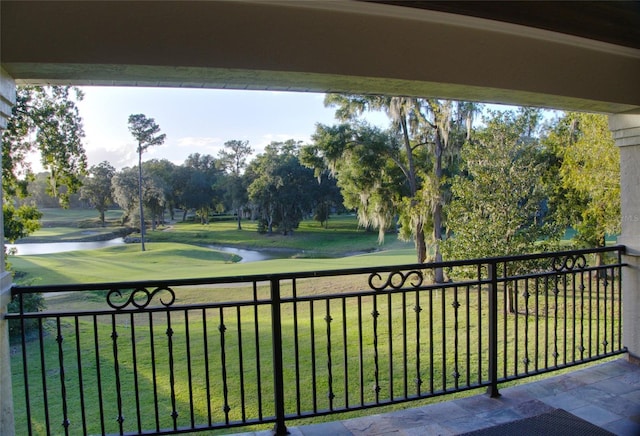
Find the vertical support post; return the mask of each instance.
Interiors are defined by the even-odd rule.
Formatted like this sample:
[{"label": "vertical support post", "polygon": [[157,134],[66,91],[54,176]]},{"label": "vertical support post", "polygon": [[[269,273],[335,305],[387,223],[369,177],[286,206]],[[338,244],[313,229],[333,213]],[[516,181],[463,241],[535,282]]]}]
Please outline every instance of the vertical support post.
[{"label": "vertical support post", "polygon": [[490,385],[487,389],[487,394],[492,398],[496,398],[500,396],[498,389],[498,326],[498,322],[497,265],[496,261],[492,261],[488,264],[489,292],[488,298],[489,302],[489,312],[488,316],[489,330],[489,360],[488,365]]},{"label": "vertical support post", "polygon": [[[3,215],[0,213],[0,240],[2,247],[0,251],[0,435],[15,436],[15,431],[12,390],[8,322],[5,318],[7,306],[11,300],[12,275],[5,270],[4,237]],[[4,70],[0,68],[0,133],[6,128],[8,119],[11,115],[11,109],[15,102],[15,82]],[[1,185],[0,184],[0,205],[3,203]]]},{"label": "vertical support post", "polygon": [[283,373],[284,369],[283,360],[282,334],[281,311],[280,280],[274,277],[271,281],[271,304],[272,326],[272,343],[274,382],[274,398],[276,421],[273,431],[274,436],[283,436],[289,434],[285,422],[284,387],[284,377]]},{"label": "vertical support post", "polygon": [[621,224],[622,230],[618,242],[626,246],[624,260],[629,266],[622,269],[623,316],[623,346],[627,347],[630,360],[640,361],[640,295],[640,149],[640,114],[617,114],[609,116],[609,126],[620,152],[621,202]]}]

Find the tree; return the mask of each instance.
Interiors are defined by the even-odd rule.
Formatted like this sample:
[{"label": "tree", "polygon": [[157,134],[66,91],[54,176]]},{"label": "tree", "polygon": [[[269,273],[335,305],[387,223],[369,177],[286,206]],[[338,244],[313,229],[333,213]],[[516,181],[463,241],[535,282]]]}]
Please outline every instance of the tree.
[{"label": "tree", "polygon": [[252,180],[248,188],[249,198],[255,206],[260,217],[259,231],[265,231],[270,234],[276,229],[284,235],[290,235],[296,229],[306,213],[310,212],[312,201],[312,193],[308,188],[316,183],[313,175],[313,171],[301,164],[298,157],[300,147],[300,143],[293,140],[289,140],[285,142],[273,142],[265,148],[265,153],[258,155],[252,162],[247,170]]},{"label": "tree", "polygon": [[313,136],[314,144],[303,148],[300,158],[305,165],[314,168],[316,177],[321,177],[328,170],[330,177],[335,177],[344,199],[344,207],[357,210],[359,223],[367,229],[371,227],[378,229],[380,244],[384,239],[385,232],[394,226],[399,196],[409,194],[405,176],[389,156],[398,152],[398,139],[390,132],[361,123],[353,123],[334,126],[318,125]]},{"label": "tree", "polygon": [[202,224],[207,224],[210,214],[218,193],[216,187],[219,183],[220,170],[218,168],[220,163],[212,156],[195,153],[188,156],[181,168],[179,174],[181,192],[179,197],[180,203],[184,209],[183,222],[186,217],[187,210],[191,209],[195,210],[197,216],[199,217]]},{"label": "tree", "polygon": [[89,169],[89,177],[85,178],[81,193],[82,198],[88,200],[99,213],[101,222],[103,227],[105,226],[105,213],[113,203],[112,190],[112,180],[115,174],[115,169],[108,161],[104,161],[99,164]]},{"label": "tree", "polygon": [[[556,220],[564,226],[571,226],[576,232],[575,242],[584,247],[601,247],[605,245],[607,235],[615,234],[620,231],[620,176],[619,153],[608,126],[608,120],[605,115],[582,113],[566,113],[554,123],[544,140],[544,144],[553,156],[557,174],[556,183],[559,188],[551,198]],[[601,264],[601,255],[597,255],[596,264]]]},{"label": "tree", "polygon": [[147,176],[142,180],[142,208],[139,203],[140,199],[139,193],[140,191],[139,180],[139,171],[136,167],[132,168],[125,168],[115,174],[112,180],[113,198],[124,211],[123,220],[123,224],[127,221],[140,223],[139,212],[145,208],[154,221],[165,206],[164,189],[162,185],[162,181],[155,177]]},{"label": "tree", "polygon": [[[453,198],[447,206],[448,230],[452,235],[443,246],[445,254],[451,259],[488,257],[521,254],[532,251],[540,238],[550,236],[548,227],[543,220],[543,207],[547,194],[546,186],[541,183],[544,168],[541,161],[538,140],[533,137],[530,122],[533,118],[529,110],[522,110],[515,114],[511,112],[493,113],[485,121],[486,127],[475,133],[474,138],[466,143],[462,149],[463,173],[453,178],[452,189]],[[515,312],[511,290],[508,298],[509,312]],[[509,268],[514,267],[515,263],[510,263]]]},{"label": "tree", "polygon": [[[13,107],[6,129],[2,133],[2,187],[6,200],[3,204],[3,225],[4,237],[11,242],[28,235],[40,227],[39,221],[42,215],[35,206],[25,205],[16,208],[10,198],[26,196],[27,183],[34,178],[26,157],[34,152],[39,154],[41,164],[49,173],[48,192],[53,196],[59,198],[60,205],[67,206],[70,195],[79,189],[81,179],[86,169],[86,157],[82,142],[84,135],[81,118],[75,100],[82,100],[82,95],[77,88],[61,86],[46,87],[30,86],[19,86],[16,91],[16,103]],[[44,299],[40,293],[31,296],[24,302],[29,311],[36,311],[45,307]],[[10,312],[18,311],[16,299],[7,307]],[[10,329],[12,334],[21,327],[11,322]],[[36,327],[33,323],[24,324],[29,329]],[[66,190],[61,190],[61,186],[66,186]]]},{"label": "tree", "polygon": [[138,181],[138,172],[136,168],[124,168],[116,173],[112,179],[112,192],[114,201],[116,202],[123,211],[122,224],[123,225],[131,219],[135,208],[139,208],[138,200],[139,202],[138,193],[139,188]]},{"label": "tree", "polygon": [[143,172],[151,178],[154,186],[162,191],[162,196],[155,195],[154,198],[163,200],[154,204],[149,203],[149,199],[145,199],[145,206],[152,212],[152,229],[155,230],[156,223],[163,224],[165,211],[168,205],[170,215],[173,219],[173,208],[176,202],[175,191],[175,187],[176,165],[166,159],[151,159],[143,164]]},{"label": "tree", "polygon": [[224,143],[226,150],[219,151],[219,159],[222,166],[228,177],[226,184],[227,192],[231,200],[232,206],[236,212],[237,218],[237,229],[242,230],[241,222],[242,206],[247,202],[247,192],[242,179],[242,173],[246,165],[246,159],[253,153],[253,149],[248,145],[248,141],[235,140],[231,140]]},{"label": "tree", "polygon": [[[49,174],[48,193],[57,198],[64,207],[68,204],[69,195],[78,191],[81,185],[81,178],[86,170],[86,157],[82,142],[84,132],[76,101],[82,100],[82,93],[76,88],[65,86],[42,87],[38,86],[23,86],[16,89],[16,103],[12,109],[12,114],[2,135],[3,190],[6,196],[26,196],[27,182],[34,178],[27,157],[34,152],[39,154],[42,166]],[[66,190],[61,190],[61,186],[66,186]]]},{"label": "tree", "polygon": [[332,210],[343,207],[342,205],[344,201],[340,189],[337,185],[336,179],[331,177],[327,173],[323,173],[317,179],[317,184],[312,194],[314,215],[313,218],[321,224],[325,229],[329,227],[329,220]]},{"label": "tree", "polygon": [[138,167],[139,173],[138,178],[139,192],[141,247],[142,251],[145,251],[144,236],[145,229],[144,224],[143,198],[142,185],[142,153],[152,146],[163,144],[166,138],[166,134],[159,134],[160,128],[155,122],[154,118],[148,118],[142,114],[131,114],[128,120],[129,130],[136,140],[138,144],[137,150],[138,154]]},{"label": "tree", "polygon": [[[401,225],[401,238],[414,240],[418,263],[425,262],[430,256],[427,247],[431,245],[433,254],[431,258],[437,261],[442,260],[439,247],[443,238],[444,220],[442,208],[445,202],[447,168],[455,168],[457,164],[456,157],[465,138],[469,135],[472,117],[478,106],[470,103],[431,99],[421,99],[404,97],[366,96],[330,94],[325,98],[325,105],[337,106],[336,117],[344,121],[355,121],[366,111],[384,111],[390,119],[391,126],[386,147],[379,148],[384,154],[386,172],[395,166],[405,181],[393,193],[385,192],[387,205],[380,209],[384,202],[359,212],[360,221],[378,227],[382,240],[391,213],[398,214]],[[436,269],[435,281],[443,281],[442,270]],[[333,143],[330,155],[337,150]],[[365,194],[367,201],[374,197]],[[431,237],[425,236],[431,228]],[[354,143],[352,137],[346,143]]]}]

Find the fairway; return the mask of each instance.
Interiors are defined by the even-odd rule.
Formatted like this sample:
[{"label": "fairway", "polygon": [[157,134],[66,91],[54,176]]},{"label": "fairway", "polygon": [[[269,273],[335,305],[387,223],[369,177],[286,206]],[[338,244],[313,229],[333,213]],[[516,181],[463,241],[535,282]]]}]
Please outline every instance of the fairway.
[{"label": "fairway", "polygon": [[[189,222],[178,222],[147,232],[146,251],[142,252],[139,244],[128,244],[99,249],[26,256],[10,256],[9,260],[16,275],[15,282],[24,285],[64,284],[213,277],[353,268],[414,263],[415,251],[412,243],[399,241],[395,234],[387,235],[384,245],[378,244],[377,232],[368,232],[359,227],[354,215],[341,215],[330,219],[328,229],[311,220],[302,222],[299,229],[291,236],[261,234],[257,232],[257,223],[249,221],[243,222],[243,230],[238,230],[236,221],[228,219],[217,219],[206,225]],[[111,227],[78,228],[78,224],[89,218],[95,211],[46,209],[44,219],[48,223],[65,221],[64,225],[42,228],[24,242],[67,242],[107,236],[117,228]],[[257,250],[261,249],[291,251],[291,258],[242,263],[239,256],[204,247],[208,245],[225,246]]]}]

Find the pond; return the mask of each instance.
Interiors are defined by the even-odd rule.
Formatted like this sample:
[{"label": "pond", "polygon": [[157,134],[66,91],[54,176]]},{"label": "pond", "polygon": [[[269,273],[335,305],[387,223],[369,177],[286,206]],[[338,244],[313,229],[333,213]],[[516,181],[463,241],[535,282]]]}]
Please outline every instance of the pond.
[{"label": "pond", "polygon": [[[45,243],[34,243],[6,244],[8,250],[16,248],[16,255],[35,255],[57,253],[80,250],[89,250],[124,244],[123,238],[117,238],[113,240],[85,242],[67,242]],[[238,263],[245,263],[273,259],[290,258],[298,252],[291,250],[251,250],[232,247],[212,245],[205,245],[205,247],[214,250],[237,255],[243,259]]]},{"label": "pond", "polygon": [[242,249],[233,247],[220,246],[214,245],[205,245],[205,247],[218,251],[234,254],[239,256],[243,259],[238,263],[243,263],[254,262],[273,259],[281,259],[290,258],[299,252],[295,250],[275,250],[271,249],[255,250]]},{"label": "pond", "polygon": [[80,250],[89,250],[103,248],[111,246],[124,244],[123,237],[114,239],[102,241],[80,242],[67,242],[45,243],[32,243],[10,244],[6,244],[7,250],[16,249],[16,255],[35,255],[56,253]]}]

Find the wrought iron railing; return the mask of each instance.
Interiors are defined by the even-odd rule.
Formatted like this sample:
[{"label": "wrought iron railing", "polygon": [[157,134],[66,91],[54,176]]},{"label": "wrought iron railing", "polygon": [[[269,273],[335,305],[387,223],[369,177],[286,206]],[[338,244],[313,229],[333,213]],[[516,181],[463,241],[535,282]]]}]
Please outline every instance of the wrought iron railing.
[{"label": "wrought iron railing", "polygon": [[[623,246],[599,249],[418,265],[205,279],[54,286],[14,287],[12,293],[22,302],[29,293],[58,294],[46,312],[9,314],[8,318],[23,330],[12,355],[15,416],[18,434],[164,434],[274,423],[277,434],[286,433],[286,420],[364,409],[482,387],[497,396],[499,383],[623,353],[621,338],[621,275]],[[442,268],[448,277],[447,283],[431,283],[435,268]],[[83,311],[72,308],[81,299]],[[68,301],[63,307],[53,302]]]}]

